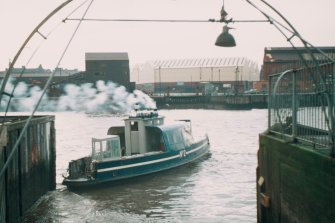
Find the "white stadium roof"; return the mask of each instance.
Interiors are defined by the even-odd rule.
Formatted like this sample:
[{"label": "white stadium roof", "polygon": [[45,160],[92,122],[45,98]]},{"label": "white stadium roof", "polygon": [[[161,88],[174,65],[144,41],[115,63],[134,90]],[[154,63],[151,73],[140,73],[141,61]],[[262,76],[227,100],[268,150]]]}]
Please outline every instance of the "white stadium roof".
[{"label": "white stadium roof", "polygon": [[154,68],[182,68],[201,67],[215,67],[236,66],[245,66],[247,65],[252,66],[256,66],[256,63],[246,58],[242,57],[229,57],[225,58],[209,58],[187,59],[181,59],[161,60],[151,61],[150,63],[152,64]]}]

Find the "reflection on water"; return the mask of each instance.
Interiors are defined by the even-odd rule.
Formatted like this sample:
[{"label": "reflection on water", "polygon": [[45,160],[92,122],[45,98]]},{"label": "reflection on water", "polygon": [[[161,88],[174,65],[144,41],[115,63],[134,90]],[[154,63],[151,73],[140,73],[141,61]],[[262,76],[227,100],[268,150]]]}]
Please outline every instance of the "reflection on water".
[{"label": "reflection on water", "polygon": [[99,135],[105,135],[108,128],[112,125],[122,125],[122,118],[103,115],[88,115],[80,113],[56,113],[57,143],[57,189],[41,199],[39,203],[28,212],[22,222],[256,222],[256,212],[255,169],[257,164],[258,134],[266,129],[267,110],[235,111],[185,110],[165,110],[160,112],[170,120],[187,118],[192,120],[194,134],[199,135],[207,131],[211,144],[211,156],[207,157],[199,162],[191,163],[181,167],[160,173],[134,179],[92,190],[74,193],[69,191],[61,185],[62,178],[61,174],[65,172],[69,161],[83,156],[90,153],[90,138]]}]

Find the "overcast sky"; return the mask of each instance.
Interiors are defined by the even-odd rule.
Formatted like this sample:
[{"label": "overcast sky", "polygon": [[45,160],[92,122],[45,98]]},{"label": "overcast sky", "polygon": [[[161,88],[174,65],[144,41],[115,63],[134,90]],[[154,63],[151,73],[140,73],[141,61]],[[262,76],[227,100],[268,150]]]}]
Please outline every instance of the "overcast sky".
[{"label": "overcast sky", "polygon": [[[215,40],[222,30],[223,24],[217,23],[147,23],[141,22],[83,22],[61,62],[59,67],[84,69],[85,52],[128,52],[131,66],[148,60],[165,59],[225,57],[237,56],[246,57],[260,64],[263,58],[264,47],[290,46],[283,36],[271,25],[267,23],[239,23],[229,24],[236,29],[229,31],[236,39],[237,47],[231,48],[221,48],[214,45]],[[222,0],[95,0],[89,9],[86,18],[123,19],[187,19],[196,20],[219,19],[222,4]],[[24,41],[41,20],[65,0],[0,0],[0,70],[4,70],[8,65],[9,60],[13,58]],[[317,46],[335,46],[335,27],[333,23],[335,19],[335,0],[269,0],[295,27],[306,40]],[[15,67],[26,65],[30,67],[35,67],[41,64],[46,68],[54,69],[58,62],[78,22],[74,21],[60,22],[85,0],[75,0],[43,26],[40,32],[44,35],[48,35],[51,31],[47,41],[36,35],[26,48]],[[262,15],[243,0],[225,0],[225,9],[234,20],[244,20],[265,19]],[[81,18],[88,5],[89,1],[73,14],[71,18]],[[270,15],[277,18],[274,13],[257,0],[252,1],[264,10]],[[32,60],[27,64],[28,58],[38,49]]]}]

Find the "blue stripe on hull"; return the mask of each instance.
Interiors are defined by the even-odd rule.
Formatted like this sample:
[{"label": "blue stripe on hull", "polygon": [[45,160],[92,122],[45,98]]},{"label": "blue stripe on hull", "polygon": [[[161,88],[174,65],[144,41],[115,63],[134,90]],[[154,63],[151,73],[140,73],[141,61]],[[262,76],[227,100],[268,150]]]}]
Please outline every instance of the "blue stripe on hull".
[{"label": "blue stripe on hull", "polygon": [[147,174],[156,172],[168,169],[182,165],[190,162],[200,157],[208,152],[209,145],[206,142],[196,147],[169,153],[161,155],[153,155],[150,157],[143,157],[143,159],[139,158],[136,159],[126,165],[120,166],[110,165],[112,166],[102,169],[97,169],[96,180],[100,181],[110,181]]},{"label": "blue stripe on hull", "polygon": [[208,153],[209,147],[208,140],[203,140],[195,144],[190,147],[183,150],[175,151],[164,153],[160,153],[152,155],[142,156],[134,158],[111,161],[96,163],[97,172],[94,180],[85,180],[81,181],[75,180],[74,181],[68,180],[67,181],[66,185],[70,187],[76,187],[96,185],[101,183],[119,180],[143,175],[157,172],[165,170],[179,166],[193,161],[199,158]]}]

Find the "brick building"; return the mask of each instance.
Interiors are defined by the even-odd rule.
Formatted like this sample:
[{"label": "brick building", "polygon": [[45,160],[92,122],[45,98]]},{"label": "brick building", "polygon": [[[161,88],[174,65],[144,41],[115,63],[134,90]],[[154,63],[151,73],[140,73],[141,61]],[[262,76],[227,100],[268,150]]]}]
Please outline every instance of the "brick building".
[{"label": "brick building", "polygon": [[[262,71],[261,80],[268,80],[269,75],[277,73],[287,69],[290,69],[294,67],[298,68],[303,66],[299,54],[301,54],[305,61],[312,61],[310,54],[305,47],[298,47],[295,49],[291,47],[266,47],[264,50],[264,55]],[[321,50],[327,54],[331,58],[335,59],[335,47],[317,47]],[[315,49],[311,49],[311,51],[317,60],[321,61],[327,59]]]}]

